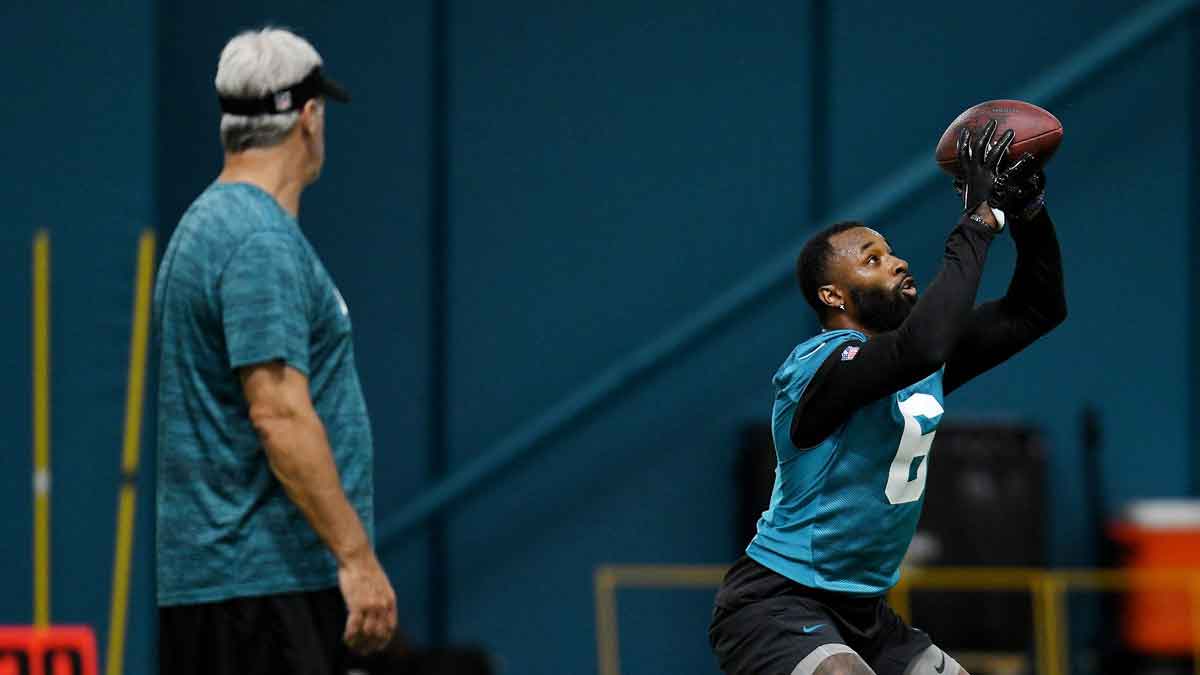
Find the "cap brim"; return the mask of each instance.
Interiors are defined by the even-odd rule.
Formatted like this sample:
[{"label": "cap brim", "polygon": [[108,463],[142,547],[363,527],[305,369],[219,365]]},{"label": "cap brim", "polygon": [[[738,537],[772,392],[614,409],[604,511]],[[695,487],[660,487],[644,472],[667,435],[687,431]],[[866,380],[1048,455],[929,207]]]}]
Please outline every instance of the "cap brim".
[{"label": "cap brim", "polygon": [[320,91],[326,97],[340,102],[347,103],[351,100],[350,94],[345,87],[322,73],[320,77]]}]

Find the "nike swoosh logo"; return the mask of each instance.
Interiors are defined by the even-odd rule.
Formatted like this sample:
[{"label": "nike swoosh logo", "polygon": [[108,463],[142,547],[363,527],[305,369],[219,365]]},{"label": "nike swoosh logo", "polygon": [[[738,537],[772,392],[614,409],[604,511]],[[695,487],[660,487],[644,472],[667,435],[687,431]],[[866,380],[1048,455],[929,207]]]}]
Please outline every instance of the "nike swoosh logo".
[{"label": "nike swoosh logo", "polygon": [[806,634],[810,634],[815,632],[819,630],[825,626],[825,624],[815,624],[817,625],[805,626],[802,627],[802,631]]},{"label": "nike swoosh logo", "polygon": [[935,670],[939,675],[944,672],[945,668],[945,655],[943,652],[940,665],[935,667]]}]

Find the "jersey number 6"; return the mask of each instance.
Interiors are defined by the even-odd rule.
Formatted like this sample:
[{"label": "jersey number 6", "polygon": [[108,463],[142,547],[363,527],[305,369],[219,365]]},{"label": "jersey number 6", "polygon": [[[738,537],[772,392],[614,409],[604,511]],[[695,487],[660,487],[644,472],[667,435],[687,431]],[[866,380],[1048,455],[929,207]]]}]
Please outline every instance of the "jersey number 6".
[{"label": "jersey number 6", "polygon": [[[917,417],[934,418],[944,413],[943,407],[933,395],[917,393],[898,403],[898,407],[904,418],[904,427],[897,452],[892,462],[885,490],[885,494],[889,502],[894,505],[918,501],[924,492],[928,466],[927,458],[936,430],[924,435]],[[919,462],[913,475],[913,461]]]}]

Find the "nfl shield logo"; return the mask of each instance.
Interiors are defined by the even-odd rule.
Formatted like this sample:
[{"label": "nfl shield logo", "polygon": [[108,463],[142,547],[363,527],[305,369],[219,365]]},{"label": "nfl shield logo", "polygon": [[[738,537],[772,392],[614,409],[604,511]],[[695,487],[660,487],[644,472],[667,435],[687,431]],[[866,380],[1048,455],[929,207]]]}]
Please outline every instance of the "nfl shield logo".
[{"label": "nfl shield logo", "polygon": [[841,361],[846,361],[853,360],[859,351],[860,347],[851,345],[853,346],[847,346],[843,351],[841,355]]},{"label": "nfl shield logo", "polygon": [[291,107],[292,99],[290,90],[275,94],[274,98],[275,108],[277,112],[287,111]]}]

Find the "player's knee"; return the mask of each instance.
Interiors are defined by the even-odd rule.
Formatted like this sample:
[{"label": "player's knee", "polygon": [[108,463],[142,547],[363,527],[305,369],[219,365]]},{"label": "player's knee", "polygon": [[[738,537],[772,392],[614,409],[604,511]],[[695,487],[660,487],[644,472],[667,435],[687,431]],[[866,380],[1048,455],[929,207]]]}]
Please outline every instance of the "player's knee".
[{"label": "player's knee", "polygon": [[905,671],[903,675],[948,675],[952,673],[959,675],[968,675],[967,671],[960,666],[956,661],[936,646],[931,645],[914,659]]},{"label": "player's knee", "polygon": [[874,671],[855,653],[842,653],[830,656],[821,662],[813,672],[813,675],[874,675]]}]

